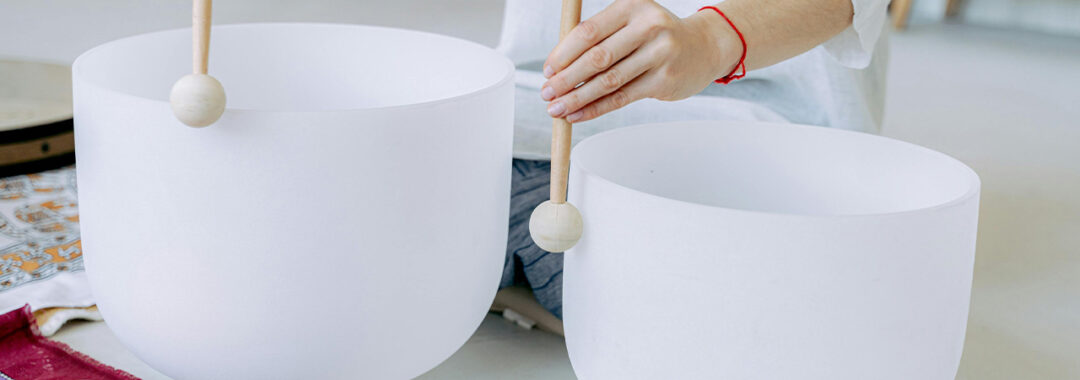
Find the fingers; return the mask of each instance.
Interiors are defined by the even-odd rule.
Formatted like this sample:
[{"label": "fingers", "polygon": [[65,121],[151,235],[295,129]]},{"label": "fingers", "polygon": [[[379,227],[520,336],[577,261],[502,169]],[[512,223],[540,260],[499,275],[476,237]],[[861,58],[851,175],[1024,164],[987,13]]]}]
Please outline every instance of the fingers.
[{"label": "fingers", "polygon": [[594,119],[602,115],[623,107],[633,102],[647,97],[648,82],[651,80],[647,74],[640,76],[624,86],[577,111],[572,113],[565,118],[572,123],[582,122]]},{"label": "fingers", "polygon": [[556,73],[564,69],[580,56],[587,50],[607,38],[626,25],[628,18],[628,12],[617,1],[592,17],[580,23],[552,50],[544,64],[544,75],[549,78]]},{"label": "fingers", "polygon": [[[578,84],[587,81],[608,69],[631,54],[647,41],[647,36],[645,32],[626,27],[617,32],[599,44],[591,48],[567,68],[558,72],[545,83],[541,90],[541,96],[546,102],[559,97],[573,90]],[[628,81],[646,69],[630,68],[624,67],[623,70],[636,71],[630,78],[622,78]],[[638,63],[645,64],[645,60],[637,59]],[[570,106],[569,110],[577,109]]]},{"label": "fingers", "polygon": [[591,103],[618,90],[651,68],[654,60],[653,54],[644,51],[640,51],[632,54],[609,69],[600,74],[595,76],[583,85],[573,90],[567,94],[557,99],[549,105],[548,112],[554,117],[563,117],[574,112]]}]

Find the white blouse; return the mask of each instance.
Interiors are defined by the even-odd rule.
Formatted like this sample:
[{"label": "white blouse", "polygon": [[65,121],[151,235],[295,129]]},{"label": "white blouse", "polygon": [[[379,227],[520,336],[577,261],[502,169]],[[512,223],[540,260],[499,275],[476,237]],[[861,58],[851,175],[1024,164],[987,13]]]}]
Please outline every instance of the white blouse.
[{"label": "white blouse", "polygon": [[[749,72],[745,78],[725,86],[712,84],[700,94],[685,100],[670,102],[645,99],[591,121],[574,124],[574,143],[593,134],[623,126],[655,122],[686,120],[754,120],[817,125],[875,133],[880,129],[884,102],[884,84],[887,55],[885,28],[887,0],[852,0],[854,12],[853,24],[843,32],[810,51],[769,67]],[[546,103],[539,97],[539,89],[545,80],[539,71],[547,55],[557,42],[561,1],[507,0],[502,35],[498,50],[508,56],[517,66],[517,81],[514,157],[524,159],[549,160],[551,122],[546,112]],[[679,16],[687,16],[714,1],[661,0],[657,1]],[[614,0],[583,0],[582,18],[589,18]]]}]

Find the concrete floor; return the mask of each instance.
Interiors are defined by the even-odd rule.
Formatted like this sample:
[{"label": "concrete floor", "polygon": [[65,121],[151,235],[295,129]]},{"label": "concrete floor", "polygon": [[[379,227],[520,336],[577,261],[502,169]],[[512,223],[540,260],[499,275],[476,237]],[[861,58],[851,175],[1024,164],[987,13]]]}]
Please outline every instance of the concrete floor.
[{"label": "concrete floor", "polygon": [[1080,280],[1080,92],[1080,39],[1057,38],[1040,35],[951,25],[919,27],[893,35],[893,54],[890,68],[885,135],[943,151],[967,163],[980,175],[983,184],[974,286],[967,340],[959,380],[1002,380],[1025,379],[1066,380],[1080,379]]},{"label": "concrete floor", "polygon": [[[893,34],[885,134],[948,153],[971,165],[982,176],[983,190],[975,281],[967,342],[958,380],[1080,379],[1080,281],[1080,94],[1080,40],[952,25],[914,26],[909,31]],[[79,52],[107,40],[145,31],[184,26],[188,21],[189,2],[120,0],[84,1],[37,0],[5,2],[0,5],[0,56],[22,56],[70,62]],[[315,2],[265,0],[222,2],[216,7],[216,22],[275,21],[320,21],[392,25],[453,35],[492,45],[498,40],[502,0],[399,1],[393,2],[326,0]],[[491,315],[474,336],[456,355],[423,378],[437,379],[573,379],[561,338],[540,332],[521,330]],[[56,338],[100,360],[148,379],[163,378],[121,347],[103,323],[77,323],[62,330]]]},{"label": "concrete floor", "polygon": [[[552,380],[575,379],[562,337],[537,330],[525,330],[495,314],[488,314],[480,328],[459,351],[439,366],[417,379],[422,380],[507,380]],[[76,321],[61,329],[54,338],[108,365],[121,369],[145,380],[168,380],[169,378],[150,367],[124,348],[103,322]]]}]

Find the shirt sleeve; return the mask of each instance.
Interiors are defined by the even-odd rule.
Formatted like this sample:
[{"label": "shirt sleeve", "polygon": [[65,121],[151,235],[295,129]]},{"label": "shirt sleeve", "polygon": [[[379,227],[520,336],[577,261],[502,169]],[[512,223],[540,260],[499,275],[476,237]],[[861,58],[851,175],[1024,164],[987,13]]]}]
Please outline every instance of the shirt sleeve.
[{"label": "shirt sleeve", "polygon": [[886,19],[886,10],[889,0],[851,0],[853,7],[853,16],[852,25],[838,35],[827,41],[822,45],[826,51],[843,65],[850,68],[861,69],[868,66],[876,43],[881,35]]}]

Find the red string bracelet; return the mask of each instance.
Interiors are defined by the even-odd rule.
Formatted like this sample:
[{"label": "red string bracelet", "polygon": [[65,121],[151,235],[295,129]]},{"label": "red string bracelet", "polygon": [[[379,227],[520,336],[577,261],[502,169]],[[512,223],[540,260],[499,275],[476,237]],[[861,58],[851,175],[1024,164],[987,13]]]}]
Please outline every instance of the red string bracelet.
[{"label": "red string bracelet", "polygon": [[[747,52],[747,45],[744,36],[729,18],[720,10],[714,6],[704,6],[697,11],[699,12],[706,9],[710,9],[718,13],[728,23],[738,36],[743,47],[741,56],[735,68],[727,75],[714,81],[716,83],[725,85],[735,80],[743,78],[746,75],[745,60]],[[738,71],[742,72],[737,74]]]}]

